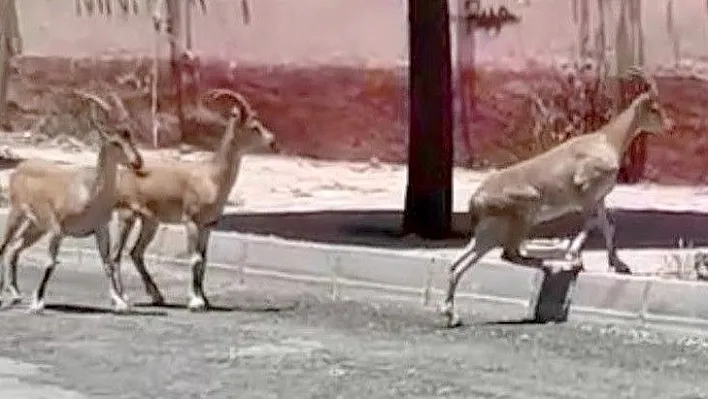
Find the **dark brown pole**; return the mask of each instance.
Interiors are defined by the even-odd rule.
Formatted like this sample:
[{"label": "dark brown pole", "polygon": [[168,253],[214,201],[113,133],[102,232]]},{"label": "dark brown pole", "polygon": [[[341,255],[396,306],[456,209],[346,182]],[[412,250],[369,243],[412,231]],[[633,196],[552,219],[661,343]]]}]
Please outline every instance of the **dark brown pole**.
[{"label": "dark brown pole", "polygon": [[425,238],[443,238],[450,233],[452,210],[452,175],[453,147],[452,135],[453,127],[452,108],[451,67],[448,0],[409,0],[409,86],[410,110],[408,164],[408,182],[405,201],[403,229],[406,234],[413,233]]}]

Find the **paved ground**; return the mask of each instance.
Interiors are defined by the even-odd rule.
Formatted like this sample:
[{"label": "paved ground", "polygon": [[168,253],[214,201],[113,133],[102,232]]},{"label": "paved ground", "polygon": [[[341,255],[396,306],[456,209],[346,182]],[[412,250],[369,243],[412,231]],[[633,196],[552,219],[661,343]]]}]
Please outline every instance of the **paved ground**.
[{"label": "paved ground", "polygon": [[[476,304],[473,313],[464,315],[470,325],[456,330],[444,330],[434,313],[400,301],[385,301],[370,295],[334,303],[324,298],[322,289],[298,284],[265,282],[250,277],[245,288],[236,284],[233,273],[211,269],[208,278],[214,304],[222,308],[208,314],[192,314],[178,306],[160,309],[139,307],[139,315],[118,316],[107,313],[106,283],[97,268],[62,266],[49,287],[48,302],[55,305],[43,316],[29,315],[22,309],[4,310],[0,316],[0,392],[7,398],[367,398],[684,398],[708,398],[707,340],[700,336],[640,329],[588,320],[577,320],[561,325],[537,325],[488,322],[505,320],[512,310],[495,305]],[[154,267],[156,278],[173,302],[185,303],[186,273],[182,268]],[[29,293],[38,279],[38,268],[29,265],[22,270],[22,289]],[[133,276],[128,283],[135,303],[144,300]]]}]

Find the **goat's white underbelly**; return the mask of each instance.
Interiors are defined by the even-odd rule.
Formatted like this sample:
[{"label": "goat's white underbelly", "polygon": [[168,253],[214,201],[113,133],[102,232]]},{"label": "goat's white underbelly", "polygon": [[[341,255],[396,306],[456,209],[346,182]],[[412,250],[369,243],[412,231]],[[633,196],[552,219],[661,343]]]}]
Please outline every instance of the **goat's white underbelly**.
[{"label": "goat's white underbelly", "polygon": [[112,215],[112,207],[104,204],[97,204],[94,206],[88,207],[81,213],[68,218],[62,229],[65,234],[76,237],[83,237],[91,234],[95,231],[96,227],[110,222]]},{"label": "goat's white underbelly", "polygon": [[550,221],[558,218],[568,214],[578,212],[583,210],[582,206],[573,202],[568,202],[563,204],[542,204],[536,214],[534,219],[535,223],[540,223]]},{"label": "goat's white underbelly", "polygon": [[588,212],[593,210],[592,208],[602,200],[612,188],[610,184],[600,184],[590,193],[588,193],[587,198],[555,198],[542,203],[537,211],[534,219],[536,223],[540,223],[550,221],[569,214]]},{"label": "goat's white underbelly", "polygon": [[86,225],[77,225],[73,226],[69,226],[63,230],[65,234],[74,237],[81,238],[89,236],[95,232],[95,227]]}]

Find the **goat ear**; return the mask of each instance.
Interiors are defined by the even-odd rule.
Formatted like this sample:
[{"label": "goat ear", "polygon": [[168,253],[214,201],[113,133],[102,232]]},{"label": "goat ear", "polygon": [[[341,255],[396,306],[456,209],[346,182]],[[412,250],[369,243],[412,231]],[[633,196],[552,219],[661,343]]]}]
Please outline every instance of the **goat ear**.
[{"label": "goat ear", "polygon": [[228,114],[229,118],[234,118],[235,123],[237,126],[241,126],[245,124],[247,120],[248,115],[244,115],[244,114],[243,110],[238,107],[233,107],[229,110]]}]

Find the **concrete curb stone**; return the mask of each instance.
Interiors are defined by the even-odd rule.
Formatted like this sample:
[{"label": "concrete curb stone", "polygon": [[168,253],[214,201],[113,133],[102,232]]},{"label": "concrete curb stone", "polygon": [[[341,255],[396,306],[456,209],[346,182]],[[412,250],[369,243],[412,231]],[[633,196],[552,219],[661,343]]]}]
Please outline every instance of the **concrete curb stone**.
[{"label": "concrete curb stone", "polygon": [[[524,309],[528,319],[539,321],[564,321],[569,314],[591,314],[658,323],[703,325],[708,323],[708,283],[592,273],[545,272],[541,270],[513,265],[499,260],[489,259],[481,262],[464,276],[458,290],[461,305],[468,303],[467,299],[492,301],[515,304]],[[341,245],[333,245],[282,239],[275,237],[217,231],[212,234],[208,253],[210,265],[284,279],[296,279],[332,285],[332,292],[348,287],[382,290],[420,297],[422,303],[436,307],[446,286],[447,268],[451,260],[450,254],[438,255],[427,254],[423,251],[404,251]],[[174,263],[185,263],[186,238],[182,226],[162,226],[148,251],[149,258]],[[62,246],[62,255],[89,256],[97,262],[94,239],[90,238],[67,238]],[[27,251],[34,254],[46,251],[46,240]],[[0,227],[6,224],[7,210],[0,211]]]}]

